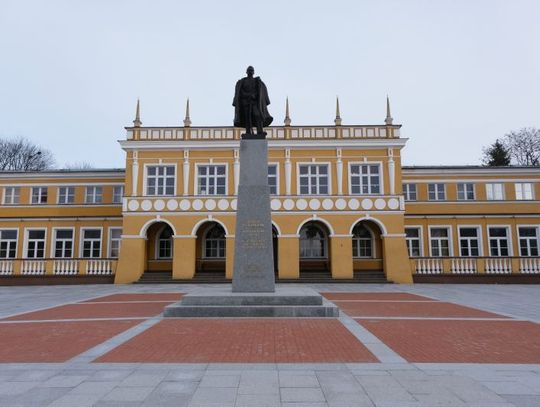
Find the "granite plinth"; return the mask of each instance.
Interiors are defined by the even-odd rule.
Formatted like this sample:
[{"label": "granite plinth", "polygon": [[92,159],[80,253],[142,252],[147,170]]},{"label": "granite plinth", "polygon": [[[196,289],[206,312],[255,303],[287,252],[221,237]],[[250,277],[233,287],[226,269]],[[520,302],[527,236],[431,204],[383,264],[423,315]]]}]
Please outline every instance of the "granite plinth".
[{"label": "granite plinth", "polygon": [[238,198],[236,222],[234,260],[232,284],[232,291],[248,293],[274,292],[275,285],[270,198],[270,190],[268,184],[268,142],[264,139],[243,139],[240,143],[240,177],[238,191]]},{"label": "granite plinth", "polygon": [[226,289],[204,289],[185,295],[180,302],[166,306],[163,313],[164,317],[336,317],[340,314],[338,308],[315,291],[310,289],[282,288],[273,293],[236,293]]}]

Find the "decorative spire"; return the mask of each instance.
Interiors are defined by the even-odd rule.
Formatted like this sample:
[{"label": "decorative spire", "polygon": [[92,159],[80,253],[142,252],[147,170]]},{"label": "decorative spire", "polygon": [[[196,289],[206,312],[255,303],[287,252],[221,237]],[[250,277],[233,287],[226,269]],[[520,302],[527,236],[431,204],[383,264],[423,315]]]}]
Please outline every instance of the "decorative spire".
[{"label": "decorative spire", "polygon": [[291,124],[291,122],[289,110],[289,105],[288,96],[286,99],[286,109],[284,122],[285,126],[290,126]]},{"label": "decorative spire", "polygon": [[140,104],[139,99],[137,99],[136,112],[135,120],[133,121],[134,127],[140,127],[142,123],[140,119]]},{"label": "decorative spire", "polygon": [[190,127],[192,122],[191,123],[190,116],[190,108],[189,99],[188,97],[186,104],[185,118],[183,122],[184,123],[184,127]]},{"label": "decorative spire", "polygon": [[341,126],[342,120],[340,116],[340,112],[339,99],[340,98],[336,97],[336,116],[334,121],[336,126]]},{"label": "decorative spire", "polygon": [[386,112],[385,124],[388,125],[392,125],[393,123],[393,118],[391,117],[390,108],[390,104],[388,95],[387,94]]}]

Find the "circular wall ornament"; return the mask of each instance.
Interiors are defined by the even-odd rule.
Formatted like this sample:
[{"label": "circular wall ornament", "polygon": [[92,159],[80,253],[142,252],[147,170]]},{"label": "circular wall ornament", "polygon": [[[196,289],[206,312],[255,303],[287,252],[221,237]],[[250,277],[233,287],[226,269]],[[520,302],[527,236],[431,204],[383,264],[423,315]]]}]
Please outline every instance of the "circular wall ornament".
[{"label": "circular wall ornament", "polygon": [[130,200],[128,204],[128,209],[131,211],[135,211],[139,209],[139,202],[136,200]]},{"label": "circular wall ornament", "polygon": [[337,209],[341,210],[345,209],[345,208],[347,204],[345,200],[341,198],[336,200],[335,205]]},{"label": "circular wall ornament", "polygon": [[193,209],[198,211],[202,209],[203,207],[203,201],[199,199],[197,199],[192,202],[192,207]]},{"label": "circular wall ornament", "polygon": [[292,210],[294,207],[294,201],[291,199],[286,199],[283,204],[284,209],[288,210]]},{"label": "circular wall ornament", "polygon": [[321,202],[317,199],[314,198],[309,201],[309,205],[310,209],[314,210],[318,210],[320,208],[321,204]]},{"label": "circular wall ornament", "polygon": [[155,201],[154,202],[154,209],[158,211],[162,211],[165,207],[165,202],[163,200],[159,199]]},{"label": "circular wall ornament", "polygon": [[206,209],[209,210],[213,210],[215,209],[217,205],[215,200],[213,199],[208,199],[207,201],[206,199],[205,205],[204,203]]},{"label": "circular wall ornament", "polygon": [[234,210],[238,209],[237,208],[237,199],[233,199],[230,204],[231,208]]},{"label": "circular wall ornament", "polygon": [[383,199],[380,198],[375,201],[375,208],[381,210],[385,208],[386,207],[386,203],[384,199]]},{"label": "circular wall ornament", "polygon": [[370,199],[366,198],[362,200],[361,204],[362,208],[366,210],[370,210],[373,206],[373,201]]},{"label": "circular wall ornament", "polygon": [[322,203],[322,207],[326,210],[331,210],[333,208],[334,204],[332,200],[333,199],[325,198]]},{"label": "circular wall ornament", "polygon": [[152,207],[152,202],[149,200],[143,200],[141,204],[141,208],[145,211],[149,211]]},{"label": "circular wall ornament", "polygon": [[167,201],[167,205],[166,205],[168,210],[173,211],[177,209],[178,207],[178,202],[176,200],[172,199],[171,199]]},{"label": "circular wall ornament", "polygon": [[186,211],[190,209],[191,205],[190,201],[186,199],[182,199],[184,200],[181,200],[179,205],[181,210]]},{"label": "circular wall ornament", "polygon": [[358,199],[354,198],[349,200],[348,205],[351,210],[356,210],[360,207],[360,203]]},{"label": "circular wall ornament", "polygon": [[221,210],[227,210],[229,207],[229,202],[225,199],[220,199],[217,204],[218,208]]},{"label": "circular wall ornament", "polygon": [[296,207],[300,210],[305,210],[307,208],[308,204],[306,200],[304,199],[298,199],[296,203]]},{"label": "circular wall ornament", "polygon": [[399,200],[395,198],[392,198],[388,200],[388,205],[389,209],[390,209],[394,210],[399,208]]},{"label": "circular wall ornament", "polygon": [[271,209],[275,211],[280,210],[282,205],[280,200],[275,198],[271,200]]}]

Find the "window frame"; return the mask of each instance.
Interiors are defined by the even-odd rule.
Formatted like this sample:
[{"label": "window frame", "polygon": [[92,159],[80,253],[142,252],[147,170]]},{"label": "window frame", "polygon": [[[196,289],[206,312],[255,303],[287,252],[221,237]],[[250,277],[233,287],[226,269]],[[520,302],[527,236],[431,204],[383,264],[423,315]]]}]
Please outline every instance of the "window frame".
[{"label": "window frame", "polygon": [[[13,257],[9,257],[9,255],[8,256],[4,258],[0,257],[0,261],[17,259],[18,258],[19,240],[19,228],[0,228],[0,231],[15,231],[17,235],[15,239],[4,239],[6,240],[1,239],[1,235],[0,238],[0,242],[4,241],[13,242],[14,242],[15,248],[15,256]],[[9,247],[11,245],[8,245],[8,250],[7,248],[6,253],[9,254]]]},{"label": "window frame", "polygon": [[[453,230],[451,225],[428,225],[428,241],[429,251],[430,257],[442,258],[449,257],[454,257],[453,242]],[[433,249],[431,244],[432,238],[432,229],[448,229],[448,256],[433,256]]]},{"label": "window frame", "polygon": [[[518,246],[519,254],[520,257],[540,257],[540,225],[538,224],[518,224],[520,225],[516,225],[516,234]],[[521,242],[520,229],[522,228],[532,228],[536,229],[536,236],[538,252],[538,256],[529,256],[531,255],[523,256],[521,254]],[[529,244],[527,248],[529,253],[530,253],[530,247]]]},{"label": "window frame", "polygon": [[[514,185],[515,199],[519,201],[531,201],[535,200],[535,183],[533,182],[515,182]],[[525,192],[526,192],[524,186],[526,185],[530,186],[530,198],[527,198]],[[520,193],[521,197],[518,197],[518,187],[519,185]]]},{"label": "window frame", "polygon": [[[30,204],[33,205],[46,205],[48,202],[49,197],[48,190],[48,186],[32,186],[30,190]],[[34,190],[36,189],[40,191],[40,192],[38,196],[39,198],[39,202],[34,202]],[[40,202],[43,200],[43,196],[45,196],[45,202]],[[43,194],[43,190],[45,190],[45,194]]]},{"label": "window frame", "polygon": [[[471,182],[458,182],[456,185],[456,197],[458,201],[472,201],[476,200],[476,187],[475,183]],[[471,187],[472,185],[472,198],[468,198],[468,192],[466,187],[470,185]],[[464,187],[464,190],[462,191],[464,194],[462,198],[460,198],[460,186]]]},{"label": "window frame", "polygon": [[[145,163],[143,173],[143,188],[142,192],[143,196],[148,197],[172,197],[177,196],[178,171],[178,167],[176,163]],[[148,167],[174,167],[174,176],[173,191],[172,195],[168,194],[148,194]],[[164,177],[167,178],[167,176]]]},{"label": "window frame", "polygon": [[[208,197],[217,196],[229,196],[229,164],[225,162],[219,162],[213,163],[207,162],[209,163],[195,163],[194,184],[194,195],[199,196],[210,196]],[[211,166],[225,166],[225,189],[224,194],[199,194],[199,167],[208,167]],[[217,184],[215,187],[217,188]]]},{"label": "window frame", "polygon": [[[47,228],[39,227],[25,227],[24,230],[24,238],[22,258],[25,259],[33,259],[31,260],[40,259],[45,259],[46,257],[47,232],[48,232]],[[44,231],[43,246],[43,257],[28,257],[28,253],[29,233],[31,231]]]},{"label": "window frame", "polygon": [[[419,225],[405,225],[404,230],[405,228],[405,236],[407,251],[409,255],[410,258],[424,257],[424,251],[423,226]],[[410,250],[409,249],[408,240],[412,240],[412,238],[407,238],[406,233],[406,229],[418,229],[419,231],[419,238],[418,236],[419,244],[419,256],[411,256]]]},{"label": "window frame", "polygon": [[[123,200],[124,192],[124,185],[113,185],[112,188],[112,195],[111,202],[114,204],[121,204]],[[119,200],[115,200],[115,197],[117,197],[116,190],[116,189],[120,189],[121,192],[119,196]]]},{"label": "window frame", "polygon": [[[443,182],[431,182],[427,183],[427,195],[428,201],[446,201],[447,199],[447,187],[446,189],[447,184]],[[435,199],[430,198],[430,188],[431,184],[435,186]],[[443,186],[442,193],[443,191],[443,198],[439,199],[438,196],[439,190],[438,192],[438,188],[439,184]]]},{"label": "window frame", "polygon": [[[3,191],[3,196],[2,203],[5,205],[19,205],[20,203],[20,199],[21,187],[19,186],[11,186],[7,185],[9,186],[4,186]],[[12,199],[9,200],[12,202],[7,202],[7,196],[8,198],[7,190],[9,189],[17,192],[16,194],[14,193],[10,195]],[[17,197],[16,201],[12,198],[14,198]]]},{"label": "window frame", "polygon": [[[114,226],[110,226],[107,231],[108,233],[108,237],[107,254],[108,258],[119,258],[120,253],[120,249],[122,238],[122,227]],[[114,257],[112,254],[112,245],[113,241],[118,241],[118,256]],[[120,230],[120,237],[117,239],[113,239],[112,236],[112,232],[115,230]]]},{"label": "window frame", "polygon": [[[57,187],[57,204],[60,205],[67,205],[74,204],[75,202],[75,186],[69,185],[62,185]],[[72,201],[70,202],[61,202],[61,191],[62,187],[66,189],[68,193],[64,196],[68,197],[72,196]],[[73,194],[69,194],[69,193],[70,188],[71,190],[72,188]]]},{"label": "window frame", "polygon": [[[375,237],[373,230],[368,226],[364,224],[363,227],[369,232],[370,236],[369,240],[370,244],[370,248],[371,254],[370,256],[354,256],[354,246],[357,246],[357,252],[360,252],[360,241],[365,241],[369,239],[365,238],[359,238],[354,236],[354,232],[352,235],[353,253],[353,259],[372,259],[377,258],[376,254],[376,250]],[[356,223],[351,232],[353,232],[357,225]]]},{"label": "window frame", "polygon": [[[404,199],[407,202],[413,202],[418,201],[418,185],[417,183],[409,182],[402,182],[402,187]],[[411,199],[409,198],[410,194],[410,186],[414,186],[414,191],[415,199]]]},{"label": "window frame", "polygon": [[[332,195],[332,166],[330,162],[321,162],[318,161],[314,162],[296,162],[296,186],[298,196],[328,196]],[[300,167],[305,165],[312,166],[327,166],[328,188],[328,193],[319,194],[321,193],[314,194],[308,193],[310,194],[305,194],[301,193],[301,185],[300,178],[301,180],[300,171]],[[316,188],[319,190],[319,186]]]},{"label": "window frame", "polygon": [[[481,225],[476,225],[458,224],[457,229],[458,245],[459,257],[483,257],[483,242],[482,229]],[[466,239],[469,243],[472,238],[466,237],[461,236],[461,229],[463,228],[476,229],[477,233],[478,247],[478,256],[469,255],[467,256],[462,254],[461,247],[461,238]],[[468,248],[470,252],[470,244]]]},{"label": "window frame", "polygon": [[[314,225],[324,234],[324,241],[323,250],[324,256],[310,257],[302,257],[302,239],[301,234],[302,230],[311,220],[301,225],[299,232],[298,240],[299,248],[299,260],[322,260],[329,259],[329,243],[330,233],[326,233],[323,227],[319,225]],[[310,249],[311,254],[313,251],[313,249]]]},{"label": "window frame", "polygon": [[[382,161],[352,161],[348,163],[348,187],[349,195],[368,195],[375,196],[384,195],[384,167]],[[358,175],[360,178],[360,189],[361,191],[363,186],[362,179],[361,166],[365,166],[377,165],[379,173],[378,175],[379,179],[379,192],[377,193],[372,192],[366,193],[361,192],[357,193],[353,193],[352,188],[353,187],[352,180],[352,166],[360,166],[360,172]],[[371,187],[371,172],[368,176],[368,186]]]},{"label": "window frame", "polygon": [[[486,200],[489,201],[502,201],[506,200],[506,198],[505,183],[501,182],[487,182],[485,184]],[[501,187],[501,197],[500,199],[496,199],[495,194],[495,190],[494,186],[496,185],[500,185]],[[489,187],[491,187],[492,198],[490,200],[489,195],[490,195],[489,191]]]},{"label": "window frame", "polygon": [[[92,205],[96,205],[103,204],[103,186],[101,185],[87,185],[85,188],[85,204]],[[93,189],[94,192],[92,194],[88,194],[90,189]],[[92,197],[92,201],[89,201],[89,197]],[[97,192],[95,192],[99,190],[100,192],[98,195]],[[95,199],[99,196],[99,200]]]},{"label": "window frame", "polygon": [[[505,225],[491,224],[486,225],[487,235],[487,242],[489,257],[513,257],[513,247],[512,230],[511,226],[506,224]],[[508,256],[493,256],[491,253],[491,236],[490,229],[492,228],[505,228],[507,231],[507,236],[506,238],[508,242]],[[497,240],[501,240],[499,238],[495,237]],[[499,252],[501,247],[498,246]]]},{"label": "window frame", "polygon": [[[81,227],[80,229],[79,240],[79,258],[88,259],[98,259],[102,258],[103,248],[103,227],[93,227],[89,226],[87,227]],[[84,232],[87,230],[100,230],[100,241],[99,256],[97,257],[89,256],[91,257],[85,257],[84,254],[84,241],[85,243]]]},{"label": "window frame", "polygon": [[[280,196],[280,166],[278,162],[269,162],[268,165],[268,167],[273,166],[276,168],[276,173],[275,177],[276,181],[276,193],[273,194],[271,191],[270,194],[273,195]],[[270,178],[270,176],[267,177]]]},{"label": "window frame", "polygon": [[[202,241],[202,248],[201,255],[202,259],[207,260],[222,260],[226,259],[227,255],[226,250],[227,240],[226,242],[227,234],[225,229],[222,225],[218,223],[217,225],[213,225],[209,227],[204,233]],[[217,242],[223,241],[223,248],[224,256],[220,257],[220,256],[213,257],[211,256],[207,256],[207,240],[219,241]],[[210,239],[207,237],[210,231],[217,226],[223,228],[224,235],[223,239],[211,238]],[[220,248],[219,246],[213,250],[217,250],[219,255]]]},{"label": "window frame", "polygon": [[[71,259],[75,258],[76,247],[75,245],[76,231],[76,227],[65,227],[60,226],[52,228],[52,240],[50,250],[50,258],[55,259]],[[56,257],[56,246],[57,238],[56,234],[58,230],[72,230],[72,240],[71,238],[72,246],[71,250],[72,252],[71,257]],[[66,240],[65,238],[61,240]]]}]

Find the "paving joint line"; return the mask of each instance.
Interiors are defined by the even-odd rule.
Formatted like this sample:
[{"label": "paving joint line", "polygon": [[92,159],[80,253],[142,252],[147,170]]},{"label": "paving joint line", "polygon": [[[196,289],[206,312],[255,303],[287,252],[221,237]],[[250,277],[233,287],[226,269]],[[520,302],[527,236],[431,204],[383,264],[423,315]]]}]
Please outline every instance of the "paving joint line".
[{"label": "paving joint line", "polygon": [[380,320],[440,320],[445,321],[443,320],[455,321],[453,320],[462,321],[509,321],[507,322],[516,321],[528,321],[524,319],[500,318],[494,318],[462,317],[404,317],[396,316],[398,317],[378,316],[349,316],[354,319],[369,320],[377,319]]},{"label": "paving joint line", "polygon": [[115,317],[93,318],[84,318],[62,319],[36,320],[22,320],[4,321],[0,321],[0,325],[3,324],[14,324],[37,323],[64,322],[74,322],[103,321],[116,320],[120,321],[125,320],[145,320],[153,317],[145,316],[138,316],[134,317]]},{"label": "paving joint line", "polygon": [[89,363],[102,356],[121,345],[143,332],[152,327],[164,319],[161,315],[160,315],[145,320],[139,324],[124,331],[101,343],[70,359],[65,362],[67,365],[72,364]]}]

